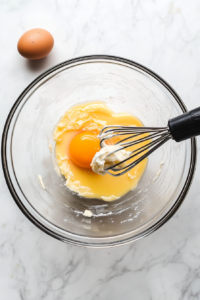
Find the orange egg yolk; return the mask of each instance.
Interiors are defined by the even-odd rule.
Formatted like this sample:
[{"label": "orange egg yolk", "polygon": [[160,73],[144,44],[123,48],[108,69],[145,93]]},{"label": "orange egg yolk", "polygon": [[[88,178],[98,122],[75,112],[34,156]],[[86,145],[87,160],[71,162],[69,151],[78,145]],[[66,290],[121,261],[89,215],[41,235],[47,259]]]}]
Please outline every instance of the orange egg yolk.
[{"label": "orange egg yolk", "polygon": [[95,134],[91,132],[81,132],[74,137],[71,142],[69,148],[70,159],[77,165],[84,168],[91,168],[91,166],[90,165],[94,156],[100,149],[100,141],[96,134]]}]

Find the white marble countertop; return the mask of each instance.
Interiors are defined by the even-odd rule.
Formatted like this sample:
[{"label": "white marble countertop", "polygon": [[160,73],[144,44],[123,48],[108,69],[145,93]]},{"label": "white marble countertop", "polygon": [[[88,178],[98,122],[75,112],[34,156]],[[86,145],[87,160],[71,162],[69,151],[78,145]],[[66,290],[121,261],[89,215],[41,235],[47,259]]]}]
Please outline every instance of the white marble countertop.
[{"label": "white marble countertop", "polygon": [[[58,0],[48,1],[31,0],[27,1],[17,0],[9,1],[0,1],[0,84],[1,88],[0,117],[1,132],[10,108],[23,89],[39,74],[55,64],[74,57],[91,54],[107,54],[116,55],[131,59],[148,67],[164,78],[179,94],[189,109],[200,105],[200,0],[180,1],[164,0],[160,1],[146,0],[95,0],[89,1],[77,0]],[[0,178],[0,300],[7,300],[65,300],[113,300],[134,300],[173,300],[200,299],[200,167],[197,163],[196,174],[189,192],[182,206],[172,219],[155,233],[137,242],[125,246],[108,249],[88,249],[67,245],[48,236],[35,227],[19,210],[8,191],[1,170]],[[51,32],[55,39],[55,46],[51,54],[42,61],[30,62],[19,55],[16,48],[19,37],[27,30],[36,27],[45,28]]]}]

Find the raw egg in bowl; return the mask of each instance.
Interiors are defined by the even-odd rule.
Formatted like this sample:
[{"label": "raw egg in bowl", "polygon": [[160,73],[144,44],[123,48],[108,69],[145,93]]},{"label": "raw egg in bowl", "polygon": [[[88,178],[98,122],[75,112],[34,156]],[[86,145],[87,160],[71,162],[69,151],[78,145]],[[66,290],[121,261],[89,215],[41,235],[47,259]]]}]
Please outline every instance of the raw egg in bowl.
[{"label": "raw egg in bowl", "polygon": [[[116,122],[122,124],[138,122],[147,126],[158,127],[166,126],[168,120],[186,111],[185,105],[169,85],[157,75],[148,69],[132,61],[117,57],[97,55],[79,58],[64,62],[48,70],[33,81],[19,97],[12,108],[5,124],[2,141],[2,162],[5,178],[9,189],[15,201],[24,214],[37,226],[45,232],[56,238],[69,243],[89,247],[106,247],[120,245],[143,237],[159,228],[175,213],[187,194],[194,172],[196,160],[196,144],[194,138],[180,144],[170,141],[153,153],[137,172],[113,182],[112,176],[95,174],[91,169],[91,159],[99,149],[98,134],[100,128],[106,124]],[[78,116],[77,111],[82,111],[82,117],[73,123],[69,116]],[[81,192],[82,186],[86,189]]]},{"label": "raw egg in bowl", "polygon": [[[135,189],[146,168],[147,163],[147,159],[144,160],[139,164],[127,173],[119,177],[115,177],[109,174],[97,174],[94,167],[92,169],[94,156],[100,151],[100,142],[98,135],[105,125],[113,125],[115,124],[125,126],[143,126],[142,122],[139,119],[132,115],[127,113],[120,113],[116,114],[111,110],[102,102],[90,102],[75,106],[66,111],[57,124],[53,133],[53,139],[55,143],[55,153],[56,161],[60,171],[61,175],[65,176],[66,182],[66,186],[72,191],[83,197],[100,199],[107,201],[111,201],[119,199],[131,190]],[[129,147],[129,151],[133,151],[133,147]],[[146,143],[142,143],[138,146],[142,146]],[[110,145],[113,140],[109,140]]]}]

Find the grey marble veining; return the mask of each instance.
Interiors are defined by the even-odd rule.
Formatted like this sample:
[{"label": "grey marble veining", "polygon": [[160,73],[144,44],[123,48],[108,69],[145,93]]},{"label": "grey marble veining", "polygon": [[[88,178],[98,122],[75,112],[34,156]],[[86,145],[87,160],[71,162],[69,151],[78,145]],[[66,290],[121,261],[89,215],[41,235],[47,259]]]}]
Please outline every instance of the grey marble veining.
[{"label": "grey marble veining", "polygon": [[[0,3],[0,83],[1,89],[0,112],[0,125],[1,131],[11,106],[24,88],[37,76],[48,68],[67,59],[88,54],[106,54],[117,55],[137,61],[158,73],[177,91],[189,109],[199,106],[200,102],[200,4],[199,0],[181,1],[121,0],[66,1],[62,0],[42,1],[37,0],[21,1],[2,1]],[[198,161],[195,177],[191,188],[183,204],[173,218],[155,233],[137,242],[125,246],[108,249],[85,249],[64,244],[46,235],[29,222],[17,207],[9,193],[1,171],[0,180],[0,300],[41,300],[99,300],[103,299],[128,300],[196,300],[200,299],[200,167]],[[50,31],[55,39],[55,46],[51,54],[41,62],[29,62],[19,55],[16,48],[17,42],[23,32],[34,27],[42,27]]]}]

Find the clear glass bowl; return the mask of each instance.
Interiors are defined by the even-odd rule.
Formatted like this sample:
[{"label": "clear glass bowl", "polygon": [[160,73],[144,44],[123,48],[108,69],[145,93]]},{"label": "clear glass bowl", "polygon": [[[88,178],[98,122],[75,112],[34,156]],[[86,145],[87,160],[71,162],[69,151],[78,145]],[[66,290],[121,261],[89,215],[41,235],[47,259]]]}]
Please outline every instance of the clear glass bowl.
[{"label": "clear glass bowl", "polygon": [[[64,184],[64,179],[58,175],[53,154],[48,147],[49,143],[54,144],[52,140],[52,132],[54,127],[63,113],[72,106],[82,102],[102,100],[115,112],[129,112],[136,116],[147,126],[166,126],[169,119],[174,117],[186,111],[186,107],[176,93],[164,80],[148,69],[132,61],[117,57],[96,55],[73,59],[60,64],[46,71],[32,82],[23,92],[13,106],[5,124],[2,141],[2,160],[5,177],[8,187],[15,201],[25,215],[37,226],[45,232],[58,239],[68,243],[90,247],[105,247],[123,244],[144,237],[157,229],[162,225],[176,212],[186,195],[192,180],[195,168],[196,158],[196,143],[194,138],[190,140],[180,143],[169,141],[149,157],[148,166],[137,188],[116,201],[110,203],[95,199],[84,199],[69,191]],[[38,179],[38,174],[42,175],[46,190],[41,189]],[[89,218],[82,216],[85,209],[93,211],[93,217]]]}]

